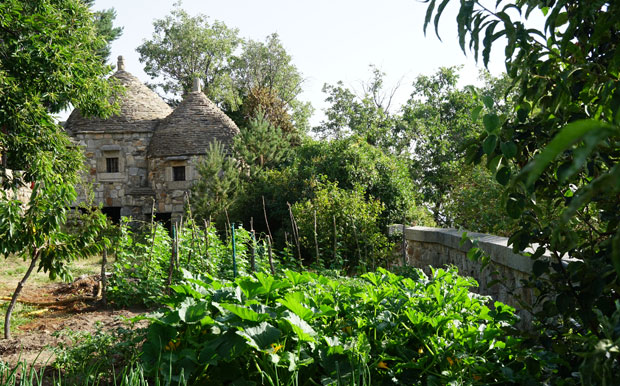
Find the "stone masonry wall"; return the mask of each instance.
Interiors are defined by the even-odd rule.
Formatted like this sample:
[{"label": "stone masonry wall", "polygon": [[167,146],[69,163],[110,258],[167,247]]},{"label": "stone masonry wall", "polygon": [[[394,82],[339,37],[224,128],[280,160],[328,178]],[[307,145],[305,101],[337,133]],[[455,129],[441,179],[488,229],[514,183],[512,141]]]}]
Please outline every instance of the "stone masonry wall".
[{"label": "stone masonry wall", "polygon": [[[507,238],[484,234],[468,232],[468,236],[473,240],[478,240],[478,247],[491,257],[491,263],[481,271],[481,262],[471,260],[466,256],[472,245],[469,241],[460,246],[462,231],[447,229],[423,227],[406,227],[405,231],[406,249],[406,264],[423,269],[428,275],[430,271],[429,266],[442,267],[453,265],[457,267],[461,275],[473,277],[479,283],[479,288],[472,290],[481,294],[490,296],[495,300],[515,307],[520,318],[522,326],[528,326],[531,321],[531,314],[523,309],[519,303],[532,304],[535,299],[532,290],[522,286],[521,281],[528,277],[532,269],[532,260],[525,256],[515,254],[507,245]],[[390,231],[400,231],[401,225],[394,225]],[[398,264],[402,264],[402,249],[399,253]]]},{"label": "stone masonry wall", "polygon": [[[31,188],[28,186],[22,186],[15,191],[15,193],[11,192],[9,192],[9,197],[12,199],[16,199],[20,201],[25,205],[23,206],[27,206],[32,192]],[[9,177],[13,176],[13,171],[8,169],[4,170]]]},{"label": "stone masonry wall", "polygon": [[[198,179],[197,166],[201,156],[194,155],[194,156],[154,157],[149,160],[149,178],[152,188],[155,193],[156,207],[156,211],[162,213],[171,213],[173,223],[179,220],[183,213],[186,196],[195,180]],[[173,181],[173,173],[172,168],[176,166],[184,166],[186,181]]]},{"label": "stone masonry wall", "polygon": [[[86,184],[91,185],[94,193],[94,201],[96,205],[101,203],[106,207],[122,207],[120,215],[138,217],[146,211],[150,212],[152,205],[152,195],[149,191],[149,185],[147,177],[147,161],[146,157],[148,144],[152,133],[150,129],[121,132],[81,131],[75,134],[78,145],[83,148],[88,169],[83,180]],[[106,168],[106,158],[119,158],[119,171],[115,173],[107,173]],[[78,202],[86,201],[85,191],[79,191]]]}]

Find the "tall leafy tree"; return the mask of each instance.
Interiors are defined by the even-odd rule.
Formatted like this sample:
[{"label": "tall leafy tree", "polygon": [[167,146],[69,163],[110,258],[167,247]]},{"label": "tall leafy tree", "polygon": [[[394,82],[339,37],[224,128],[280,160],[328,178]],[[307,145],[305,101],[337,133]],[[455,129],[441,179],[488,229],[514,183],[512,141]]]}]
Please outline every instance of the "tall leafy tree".
[{"label": "tall leafy tree", "polygon": [[[117,39],[121,36],[123,29],[122,27],[115,27],[113,23],[116,17],[116,11],[112,8],[94,12],[94,22],[99,36],[103,37],[106,40],[107,44],[98,51],[98,54],[104,62],[108,61],[111,52],[110,43]],[[84,0],[84,2],[87,6],[92,8],[96,0]]]},{"label": "tall leafy tree", "polygon": [[[475,117],[481,115],[485,130],[470,150],[473,161],[480,161],[484,154],[490,159],[498,159],[492,170],[508,194],[506,209],[512,217],[519,219],[519,228],[509,240],[517,252],[531,246],[536,248],[532,283],[541,292],[539,318],[548,331],[540,342],[563,354],[556,371],[557,376],[569,378],[581,362],[581,382],[611,385],[620,368],[619,343],[617,332],[620,309],[618,294],[620,283],[620,80],[620,3],[616,1],[589,1],[539,0],[497,1],[495,9],[490,9],[480,1],[461,1],[457,19],[459,40],[463,50],[469,49],[487,65],[496,40],[503,35],[506,39],[505,60],[507,72],[518,89],[514,114],[502,115],[493,97],[481,95],[481,106],[472,112]],[[429,2],[424,28],[434,19],[436,29],[448,0],[437,4],[434,0]],[[522,20],[533,12],[542,13],[545,22],[542,28],[527,27]],[[561,213],[557,217],[548,215],[550,210]]]},{"label": "tall leafy tree", "polygon": [[210,22],[208,16],[201,14],[192,17],[177,4],[169,16],[154,21],[154,32],[151,39],[146,41],[137,48],[141,62],[145,64],[145,72],[155,81],[153,85],[166,95],[170,95],[170,103],[176,103],[183,94],[191,90],[193,80],[197,75],[203,82],[206,95],[216,103],[236,109],[240,102],[232,83],[230,67],[233,53],[239,44],[238,30],[229,28],[221,21]]},{"label": "tall leafy tree", "polygon": [[234,59],[234,83],[244,102],[242,111],[246,120],[257,116],[259,109],[271,123],[288,132],[297,131],[306,132],[308,127],[308,119],[312,111],[309,103],[300,101],[298,97],[302,90],[303,78],[296,66],[292,63],[292,59],[283,46],[278,35],[275,33],[266,37],[264,42],[249,40],[243,43],[243,49],[240,55]]},{"label": "tall leafy tree", "polygon": [[440,68],[436,73],[430,76],[421,75],[413,82],[414,90],[410,98],[402,108],[402,123],[401,130],[403,143],[408,144],[412,162],[410,167],[414,180],[419,183],[426,203],[431,207],[436,222],[440,224],[451,225],[452,219],[448,218],[443,208],[447,200],[454,181],[454,176],[459,170],[459,159],[464,153],[463,145],[476,137],[482,129],[470,119],[470,111],[477,105],[471,93],[458,88],[458,67]]},{"label": "tall leafy tree", "polygon": [[392,152],[397,151],[401,149],[396,129],[398,118],[390,110],[393,96],[398,86],[389,91],[385,90],[383,77],[386,75],[374,66],[371,66],[372,78],[362,85],[361,96],[343,85],[341,81],[334,85],[324,85],[323,92],[328,94],[326,101],[331,105],[324,111],[327,119],[312,129],[315,134],[324,139],[330,138],[341,139],[354,135],[361,136],[370,144]]},{"label": "tall leafy tree", "polygon": [[[11,313],[24,284],[35,267],[49,273],[51,277],[67,274],[64,262],[94,252],[99,248],[93,241],[97,238],[102,219],[97,216],[83,224],[83,232],[70,234],[63,231],[67,225],[68,206],[77,198],[74,185],[80,181],[79,172],[83,164],[81,152],[71,144],[63,129],[55,122],[52,115],[72,105],[78,107],[87,115],[109,116],[114,110],[111,96],[121,91],[103,78],[110,70],[96,54],[107,45],[106,40],[98,35],[93,16],[85,4],[78,0],[43,0],[35,2],[8,0],[0,3],[0,117],[0,152],[4,156],[0,171],[0,254],[6,257],[12,253],[30,261],[29,268],[15,290],[5,318],[5,337],[9,339]],[[32,193],[27,204],[16,199],[15,189],[24,185],[32,185]],[[8,168],[20,171],[9,173]]]}]

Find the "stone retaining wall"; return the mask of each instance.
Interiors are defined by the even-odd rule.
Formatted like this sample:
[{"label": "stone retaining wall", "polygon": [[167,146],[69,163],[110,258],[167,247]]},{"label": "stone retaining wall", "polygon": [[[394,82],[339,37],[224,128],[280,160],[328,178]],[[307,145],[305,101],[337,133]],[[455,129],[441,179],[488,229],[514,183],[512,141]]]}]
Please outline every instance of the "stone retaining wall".
[{"label": "stone retaining wall", "polygon": [[[423,269],[426,273],[430,272],[429,266],[438,267],[453,265],[457,267],[461,275],[473,277],[479,284],[479,288],[472,290],[481,294],[490,296],[494,299],[512,306],[516,308],[523,326],[529,325],[531,321],[531,314],[523,310],[519,303],[533,304],[534,296],[532,289],[522,287],[521,281],[529,277],[532,270],[533,261],[528,257],[516,254],[507,245],[508,238],[484,234],[468,232],[468,236],[473,240],[477,240],[477,246],[491,258],[490,264],[481,270],[481,262],[469,260],[466,253],[472,248],[472,243],[468,241],[461,246],[462,230],[422,227],[405,227],[406,264],[412,266]],[[400,233],[401,225],[393,225],[391,231]],[[400,247],[398,265],[402,264],[402,247]]]}]

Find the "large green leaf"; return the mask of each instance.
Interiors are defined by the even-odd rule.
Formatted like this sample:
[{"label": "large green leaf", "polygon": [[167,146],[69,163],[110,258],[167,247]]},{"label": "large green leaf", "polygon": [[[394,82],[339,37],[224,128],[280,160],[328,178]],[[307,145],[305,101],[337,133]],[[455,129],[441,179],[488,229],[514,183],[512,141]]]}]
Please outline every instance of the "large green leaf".
[{"label": "large green leaf", "polygon": [[[561,153],[569,149],[577,142],[584,139],[585,135],[592,134],[592,142],[598,142],[611,134],[620,132],[620,128],[598,120],[588,119],[572,122],[563,127],[562,129],[544,149],[529,164],[524,167],[519,175],[520,178],[525,178],[526,185],[531,186],[538,178],[549,164]],[[592,147],[586,147],[591,151]]]},{"label": "large green leaf", "polygon": [[281,331],[266,322],[261,322],[258,326],[246,328],[242,330],[236,331],[236,333],[246,339],[247,343],[251,346],[259,350],[264,350],[270,347],[270,345],[277,342],[281,335]]},{"label": "large green leaf", "polygon": [[296,314],[302,319],[308,321],[313,318],[314,312],[303,305],[300,300],[304,298],[304,294],[300,292],[293,293],[287,293],[283,299],[281,298],[276,301],[283,305]]},{"label": "large green leaf", "polygon": [[178,310],[179,319],[184,322],[188,324],[195,324],[199,322],[210,324],[214,322],[208,314],[209,310],[208,309],[209,304],[205,302],[198,302],[194,304],[184,304]]},{"label": "large green leaf", "polygon": [[303,341],[315,342],[316,331],[305,321],[296,314],[289,311],[286,311],[283,315],[283,319],[288,323],[299,339]]},{"label": "large green leaf", "polygon": [[223,303],[220,306],[236,315],[242,319],[254,322],[262,322],[270,318],[270,315],[266,313],[260,314],[253,310],[249,308],[233,304]]}]

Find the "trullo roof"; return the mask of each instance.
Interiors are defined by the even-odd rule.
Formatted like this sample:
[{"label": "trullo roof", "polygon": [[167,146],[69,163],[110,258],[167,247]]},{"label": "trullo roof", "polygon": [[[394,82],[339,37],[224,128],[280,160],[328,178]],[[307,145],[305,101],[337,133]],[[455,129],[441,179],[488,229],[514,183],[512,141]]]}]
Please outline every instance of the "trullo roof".
[{"label": "trullo roof", "polygon": [[206,154],[210,142],[217,140],[227,147],[231,147],[234,136],[239,133],[239,129],[231,119],[200,91],[199,85],[195,82],[193,91],[187,94],[184,99],[175,109],[156,129],[150,142],[149,155],[153,157],[185,156]]},{"label": "trullo roof", "polygon": [[84,117],[78,109],[74,110],[67,120],[65,127],[71,134],[81,130],[93,131],[113,131],[154,130],[158,122],[170,114],[172,110],[158,95],[146,86],[136,77],[125,70],[122,56],[118,57],[118,71],[110,77],[116,79],[125,87],[125,93],[119,96],[120,100],[120,113],[107,119]]}]

